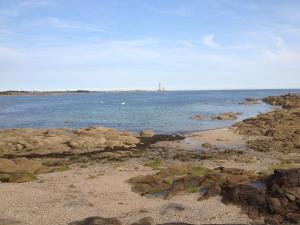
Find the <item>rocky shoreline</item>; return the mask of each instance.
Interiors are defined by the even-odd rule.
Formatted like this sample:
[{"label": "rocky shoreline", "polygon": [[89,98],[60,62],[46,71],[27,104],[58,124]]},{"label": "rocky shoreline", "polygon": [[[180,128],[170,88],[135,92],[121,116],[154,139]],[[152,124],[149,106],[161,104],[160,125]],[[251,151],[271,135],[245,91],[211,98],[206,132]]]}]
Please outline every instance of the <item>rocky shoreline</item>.
[{"label": "rocky shoreline", "polygon": [[76,90],[78,91],[0,91],[0,96],[40,96],[55,95],[72,94],[89,93],[93,91],[80,90]]},{"label": "rocky shoreline", "polygon": [[[138,211],[129,213],[125,219],[119,213],[124,210],[132,210],[135,205],[127,205],[125,209],[110,213],[114,206],[105,214],[96,213],[102,206],[95,202],[92,206],[80,206],[85,200],[79,201],[75,209],[87,214],[79,219],[74,213],[74,218],[64,218],[62,224],[76,225],[123,224],[176,224],[172,222],[183,224],[203,224],[208,222],[217,223],[223,222],[234,223],[238,222],[245,223],[273,224],[296,223],[300,220],[300,96],[294,93],[283,96],[272,96],[262,100],[278,108],[270,112],[262,114],[235,124],[230,128],[180,135],[160,135],[150,131],[142,131],[140,134],[99,127],[83,128],[77,130],[67,129],[12,129],[0,130],[0,182],[0,193],[9,193],[5,202],[0,199],[0,204],[10,208],[11,212],[21,210],[11,202],[16,202],[13,190],[19,187],[34,187],[38,189],[45,184],[49,185],[57,179],[61,179],[62,184],[55,184],[52,191],[56,191],[63,187],[69,189],[88,182],[79,178],[84,175],[101,186],[102,179],[112,182],[118,182],[119,188],[124,187],[124,195],[131,196],[128,202],[145,202],[150,201],[154,208],[144,209],[147,213]],[[35,224],[36,220],[30,219],[30,212],[11,218],[12,214],[2,209],[0,213],[0,224]],[[212,216],[203,220],[203,214],[195,213],[215,201],[215,212],[224,215],[219,218]],[[186,205],[172,203],[173,199],[183,198],[183,202],[191,195],[196,202],[191,205],[193,214],[189,214]],[[93,189],[95,197],[103,200],[102,192],[108,192],[115,187],[95,188],[83,186],[79,191],[88,188],[87,193]],[[52,214],[38,221],[51,225],[57,224],[55,217],[58,212]],[[63,174],[67,174],[65,180],[70,179],[76,171],[78,179],[76,184],[64,183]],[[90,170],[102,171],[105,167],[107,175],[90,175]],[[61,209],[73,210],[74,207],[69,208],[67,199],[63,199]],[[240,219],[234,221],[235,214],[239,208],[244,213]],[[124,179],[114,181],[122,173],[117,168],[121,165],[124,169]],[[227,114],[220,119],[235,119],[237,115]],[[160,211],[154,209],[162,202],[166,202],[168,208],[161,206]],[[223,207],[229,209],[228,216],[222,214]],[[92,194],[86,194],[85,199],[93,200]],[[248,99],[249,104],[256,104],[254,99]],[[34,204],[42,207],[42,199]],[[169,217],[164,216],[168,210]],[[119,197],[117,188],[115,194]]]}]

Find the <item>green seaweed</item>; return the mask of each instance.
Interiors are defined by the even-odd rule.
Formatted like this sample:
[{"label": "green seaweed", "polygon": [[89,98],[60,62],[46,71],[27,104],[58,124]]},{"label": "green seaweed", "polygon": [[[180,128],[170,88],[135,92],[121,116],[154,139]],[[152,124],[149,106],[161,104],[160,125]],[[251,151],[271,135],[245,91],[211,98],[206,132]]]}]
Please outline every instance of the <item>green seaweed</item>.
[{"label": "green seaweed", "polygon": [[70,167],[66,165],[64,165],[57,167],[53,168],[52,172],[63,172],[71,169],[70,168]]},{"label": "green seaweed", "polygon": [[189,172],[191,175],[200,176],[204,176],[210,173],[211,171],[211,170],[205,167],[201,167],[195,166],[196,167],[192,167]]},{"label": "green seaweed", "polygon": [[159,170],[161,167],[161,162],[158,160],[153,160],[155,161],[151,161],[144,164],[144,167],[148,167],[153,169],[154,170]]}]

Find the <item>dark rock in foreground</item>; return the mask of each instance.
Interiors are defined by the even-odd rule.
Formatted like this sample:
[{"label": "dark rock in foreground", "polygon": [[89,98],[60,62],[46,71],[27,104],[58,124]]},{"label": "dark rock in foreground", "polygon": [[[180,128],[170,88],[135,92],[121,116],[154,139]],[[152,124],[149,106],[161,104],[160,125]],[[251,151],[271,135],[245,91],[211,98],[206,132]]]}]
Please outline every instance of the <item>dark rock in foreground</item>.
[{"label": "dark rock in foreground", "polygon": [[253,219],[257,219],[263,217],[265,218],[265,222],[269,224],[279,224],[296,223],[300,222],[300,168],[296,169],[282,170],[275,170],[273,175],[269,176],[264,180],[265,188],[260,187],[256,187],[252,184],[241,184],[233,186],[228,185],[223,187],[223,203],[234,203],[240,205],[245,212]]},{"label": "dark rock in foreground", "polygon": [[68,224],[70,225],[122,225],[122,224],[119,220],[115,218],[111,218],[95,217],[91,217],[84,219],[80,221],[75,221]]},{"label": "dark rock in foreground", "polygon": [[[88,217],[88,218],[78,221],[75,221],[68,224],[69,225],[122,225],[122,224],[118,219],[114,218],[93,217],[92,217]],[[153,219],[154,218],[149,217],[146,217],[142,218],[136,222],[131,224],[132,225],[154,225],[156,224]],[[172,223],[158,224],[159,225],[191,225],[193,224],[183,223],[177,223],[176,222]]]},{"label": "dark rock in foreground", "polygon": [[[186,193],[201,193],[198,200],[202,200],[219,195],[223,196],[222,201],[226,204],[233,203],[238,205],[253,219],[259,219],[264,218],[267,224],[274,224],[295,223],[300,222],[300,169],[275,170],[273,174],[267,177],[259,178],[250,172],[239,169],[227,168],[218,168],[214,170],[210,170],[203,168],[197,168],[179,165],[164,169],[153,175],[139,176],[128,180],[132,185],[132,190],[143,195],[151,195],[167,199],[179,194]],[[165,210],[171,207],[177,210],[183,210],[184,206],[170,206],[168,205]]]}]

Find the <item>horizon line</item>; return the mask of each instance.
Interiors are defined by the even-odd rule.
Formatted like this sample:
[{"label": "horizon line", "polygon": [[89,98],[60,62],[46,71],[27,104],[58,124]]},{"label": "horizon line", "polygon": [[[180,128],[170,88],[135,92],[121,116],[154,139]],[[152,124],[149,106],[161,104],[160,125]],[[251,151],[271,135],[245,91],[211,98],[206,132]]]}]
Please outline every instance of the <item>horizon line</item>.
[{"label": "horizon line", "polygon": [[292,88],[291,87],[287,88],[244,88],[238,89],[240,88],[234,89],[235,88],[221,89],[169,89],[165,90],[149,89],[112,89],[102,90],[82,89],[73,89],[53,90],[12,90],[14,89],[8,90],[0,90],[0,92],[165,92],[184,91],[242,91],[261,90],[300,90],[300,87],[296,87]]}]

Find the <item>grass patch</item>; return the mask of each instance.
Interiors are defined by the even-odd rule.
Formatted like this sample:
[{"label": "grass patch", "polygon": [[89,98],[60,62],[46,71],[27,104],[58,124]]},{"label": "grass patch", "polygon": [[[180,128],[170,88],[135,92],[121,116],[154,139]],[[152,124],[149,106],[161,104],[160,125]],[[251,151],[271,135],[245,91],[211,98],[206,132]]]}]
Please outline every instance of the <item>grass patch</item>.
[{"label": "grass patch", "polygon": [[207,168],[203,167],[192,167],[189,172],[190,172],[191,175],[200,176],[204,176],[208,174],[210,174],[208,173],[212,171],[211,170]]},{"label": "grass patch", "polygon": [[162,181],[165,183],[171,185],[173,185],[174,179],[171,177],[167,177],[169,178],[166,178]]},{"label": "grass patch", "polygon": [[71,169],[70,168],[70,167],[66,165],[64,165],[57,167],[53,168],[52,172],[63,172]]},{"label": "grass patch", "polygon": [[88,175],[87,179],[94,179],[98,178],[98,175],[90,175],[92,174]]},{"label": "grass patch", "polygon": [[161,166],[161,162],[158,160],[153,160],[155,161],[151,161],[144,164],[144,167],[148,167],[154,169],[155,170],[159,170]]},{"label": "grass patch", "polygon": [[45,166],[50,167],[57,167],[65,165],[65,162],[62,160],[52,159],[48,159],[44,161],[41,163]]},{"label": "grass patch", "polygon": [[188,187],[188,189],[187,187],[185,191],[188,193],[195,193],[199,192],[199,187]]},{"label": "grass patch", "polygon": [[25,171],[19,171],[21,172],[16,172],[10,175],[9,179],[8,177],[8,182],[13,183],[17,183],[26,182],[30,181],[37,180],[37,179],[36,175],[33,174],[29,172]]}]

